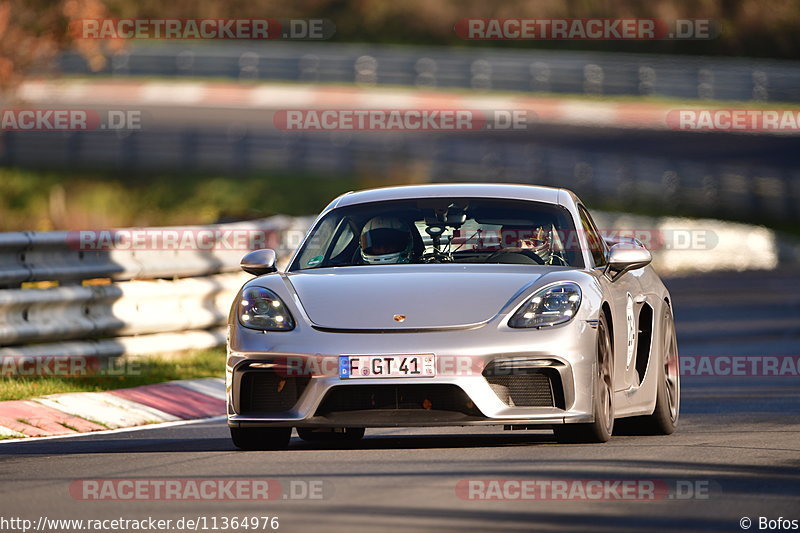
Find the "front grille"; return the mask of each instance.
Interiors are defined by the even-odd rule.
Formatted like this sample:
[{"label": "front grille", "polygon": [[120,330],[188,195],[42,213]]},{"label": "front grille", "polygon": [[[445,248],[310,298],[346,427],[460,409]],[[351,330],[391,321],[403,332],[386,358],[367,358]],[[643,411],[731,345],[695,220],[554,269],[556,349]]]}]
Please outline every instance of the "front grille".
[{"label": "front grille", "polygon": [[495,369],[494,365],[490,364],[483,373],[493,391],[503,402],[512,407],[555,407],[564,408],[563,394],[559,374],[555,369],[531,368],[515,368],[511,371],[500,371]]},{"label": "front grille", "polygon": [[345,385],[333,387],[328,393],[315,414],[321,416],[334,412],[382,409],[387,410],[428,410],[453,411],[476,416],[481,416],[480,412],[462,389],[454,385]]},{"label": "front grille", "polygon": [[309,381],[310,377],[290,377],[280,376],[272,372],[262,371],[252,371],[242,374],[240,390],[241,413],[267,413],[288,411],[294,407]]}]

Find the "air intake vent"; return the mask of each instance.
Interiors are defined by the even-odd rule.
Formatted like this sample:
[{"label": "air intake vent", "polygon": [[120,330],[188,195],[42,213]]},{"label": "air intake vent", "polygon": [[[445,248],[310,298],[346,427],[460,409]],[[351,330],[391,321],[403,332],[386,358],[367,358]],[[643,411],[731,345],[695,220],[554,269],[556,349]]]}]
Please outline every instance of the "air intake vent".
[{"label": "air intake vent", "polygon": [[563,394],[558,372],[553,369],[529,368],[516,368],[509,370],[495,372],[495,366],[490,364],[483,373],[495,393],[503,402],[512,407],[555,407],[564,408]]},{"label": "air intake vent", "polygon": [[453,385],[346,385],[333,387],[329,392],[317,411],[317,415],[323,415],[333,412],[338,412],[376,409],[381,410],[427,410],[454,411],[476,416],[482,415],[462,389]]},{"label": "air intake vent", "polygon": [[309,381],[310,377],[290,377],[280,376],[272,372],[258,371],[244,372],[241,380],[240,395],[241,413],[265,413],[282,412],[290,410],[294,407]]}]

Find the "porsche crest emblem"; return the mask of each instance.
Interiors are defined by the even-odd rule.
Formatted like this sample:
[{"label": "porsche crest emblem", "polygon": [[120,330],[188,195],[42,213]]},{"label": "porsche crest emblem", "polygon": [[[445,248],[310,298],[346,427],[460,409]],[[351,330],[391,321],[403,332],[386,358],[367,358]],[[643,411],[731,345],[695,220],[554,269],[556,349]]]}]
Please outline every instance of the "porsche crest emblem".
[{"label": "porsche crest emblem", "polygon": [[397,322],[404,322],[406,318],[406,316],[401,314],[396,314],[393,316],[393,320]]}]

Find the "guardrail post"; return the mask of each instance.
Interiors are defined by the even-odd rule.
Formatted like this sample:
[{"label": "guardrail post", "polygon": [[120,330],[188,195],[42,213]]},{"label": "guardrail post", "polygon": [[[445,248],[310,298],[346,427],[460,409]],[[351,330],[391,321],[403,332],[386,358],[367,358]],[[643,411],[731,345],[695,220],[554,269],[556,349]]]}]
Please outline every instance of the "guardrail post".
[{"label": "guardrail post", "polygon": [[250,152],[249,148],[250,138],[248,132],[243,130],[229,131],[229,137],[231,140],[231,148],[233,168],[235,172],[242,174],[247,173],[250,169]]},{"label": "guardrail post", "polygon": [[768,75],[763,71],[759,70],[755,70],[752,74],[753,87],[752,92],[752,98],[756,101],[766,101],[769,99],[768,84]]},{"label": "guardrail post", "polygon": [[786,170],[780,175],[784,185],[783,189],[784,193],[783,199],[785,204],[785,211],[789,220],[800,221],[800,210],[798,207],[800,204],[800,175],[796,172],[793,178],[792,171]]},{"label": "guardrail post", "polygon": [[680,201],[681,181],[679,173],[675,170],[666,170],[662,173],[661,180],[661,190],[662,194],[661,199],[662,203],[669,208],[674,208],[680,205]]},{"label": "guardrail post", "polygon": [[80,168],[82,161],[82,155],[83,135],[78,132],[66,132],[67,137],[66,148],[67,152],[66,157],[69,166]]},{"label": "guardrail post", "polygon": [[15,151],[16,147],[15,138],[15,132],[9,131],[0,132],[0,163],[4,166],[14,166],[15,162]]},{"label": "guardrail post", "polygon": [[311,54],[302,55],[298,63],[298,80],[305,82],[318,82],[320,75],[319,71],[320,59],[317,55]]},{"label": "guardrail post", "polygon": [[194,170],[197,165],[198,136],[196,131],[192,129],[185,129],[181,136],[181,155],[182,167],[187,171]]},{"label": "guardrail post", "polygon": [[415,83],[416,86],[427,87],[433,87],[437,86],[437,62],[433,59],[428,57],[424,57],[417,60],[414,67],[416,72]]},{"label": "guardrail post", "polygon": [[587,94],[598,95],[603,94],[604,72],[602,67],[596,64],[588,64],[584,66],[583,73],[584,77],[583,92]]},{"label": "guardrail post", "polygon": [[128,52],[124,50],[113,53],[110,59],[112,74],[124,76],[130,74],[129,64],[130,60],[130,56]]},{"label": "guardrail post", "polygon": [[492,66],[490,62],[484,59],[478,59],[473,61],[470,67],[471,77],[470,86],[474,89],[492,89]]},{"label": "guardrail post", "polygon": [[176,55],[175,61],[178,75],[183,76],[192,76],[194,73],[194,63],[195,55],[193,51],[189,50],[183,50]]},{"label": "guardrail post", "polygon": [[246,51],[240,55],[238,62],[239,70],[239,78],[250,80],[259,78],[259,55],[250,51]]},{"label": "guardrail post", "polygon": [[532,91],[539,92],[550,92],[551,88],[550,79],[551,81],[551,70],[549,65],[544,62],[536,61],[529,66],[531,79],[530,86]]},{"label": "guardrail post", "polygon": [[697,97],[701,99],[713,99],[715,94],[714,87],[714,74],[712,70],[705,68],[703,68],[698,71]]},{"label": "guardrail post", "polygon": [[638,92],[642,95],[653,95],[655,91],[657,79],[656,70],[649,66],[640,66],[638,70]]},{"label": "guardrail post", "polygon": [[363,55],[356,60],[354,66],[354,82],[360,85],[375,85],[378,80],[378,62],[376,58],[368,55]]},{"label": "guardrail post", "polygon": [[109,134],[115,135],[119,140],[120,149],[119,154],[119,158],[116,166],[121,170],[128,170],[137,168],[140,164],[139,158],[138,141],[135,132],[123,130],[119,130]]}]

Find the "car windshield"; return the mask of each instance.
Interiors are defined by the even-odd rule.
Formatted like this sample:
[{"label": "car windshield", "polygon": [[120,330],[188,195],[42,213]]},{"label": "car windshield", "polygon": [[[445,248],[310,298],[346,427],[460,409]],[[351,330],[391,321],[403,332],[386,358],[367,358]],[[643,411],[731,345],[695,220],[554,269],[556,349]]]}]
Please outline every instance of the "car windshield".
[{"label": "car windshield", "polygon": [[497,199],[453,198],[422,198],[418,199],[368,203],[334,209],[318,222],[291,266],[289,271],[349,266],[395,264],[446,263],[492,263],[583,267],[580,246],[567,241],[576,239],[575,229],[569,212],[561,206],[539,202]]}]

